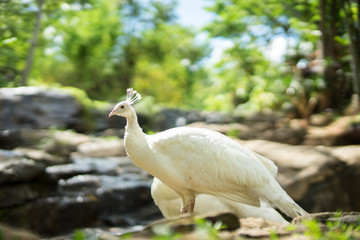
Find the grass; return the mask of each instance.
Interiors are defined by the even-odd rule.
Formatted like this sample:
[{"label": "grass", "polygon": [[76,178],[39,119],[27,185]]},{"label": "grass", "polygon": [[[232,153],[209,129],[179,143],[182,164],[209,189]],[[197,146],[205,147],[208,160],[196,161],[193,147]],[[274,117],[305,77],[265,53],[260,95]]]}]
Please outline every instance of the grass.
[{"label": "grass", "polygon": [[[325,224],[320,222],[315,219],[302,221],[302,224],[305,228],[302,233],[296,230],[300,230],[299,225],[290,225],[285,228],[289,233],[293,233],[295,237],[298,235],[302,235],[315,240],[351,240],[360,239],[360,216],[358,222],[353,224],[348,224],[338,221],[327,221]],[[224,227],[221,222],[212,223],[203,219],[197,219],[195,222],[195,228],[192,236],[198,239],[214,240],[221,239],[219,235],[220,232]],[[155,236],[150,239],[157,240],[174,240],[188,237],[183,234],[174,232],[173,228],[166,225],[158,225],[152,230],[155,232]],[[80,230],[76,230],[73,235],[73,240],[87,240],[88,238],[84,232]],[[275,230],[269,230],[269,239],[274,240],[281,239],[281,235],[280,237]],[[132,234],[126,234],[118,239],[132,239]],[[244,239],[238,236],[234,236],[234,239]]]},{"label": "grass", "polygon": [[322,224],[316,220],[312,220],[304,221],[303,223],[306,227],[304,234],[312,239],[323,240],[330,239],[343,240],[360,239],[360,217],[357,224],[346,224],[339,221],[331,222],[333,221],[328,221],[324,224]]}]

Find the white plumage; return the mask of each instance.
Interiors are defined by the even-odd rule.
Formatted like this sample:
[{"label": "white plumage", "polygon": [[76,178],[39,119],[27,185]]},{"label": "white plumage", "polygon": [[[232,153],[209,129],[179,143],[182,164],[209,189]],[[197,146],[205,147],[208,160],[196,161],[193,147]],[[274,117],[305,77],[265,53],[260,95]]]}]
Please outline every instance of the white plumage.
[{"label": "white plumage", "polygon": [[281,187],[275,179],[277,168],[272,161],[253,152],[220,133],[205,129],[184,127],[175,128],[153,135],[145,135],[138,124],[136,112],[131,105],[140,100],[142,96],[132,89],[128,89],[126,101],[119,102],[108,116],[117,115],[127,118],[127,124],[125,134],[125,148],[130,159],[134,164],[143,169],[164,183],[178,194],[182,201],[180,214],[192,214],[194,207],[196,195],[203,193],[220,197],[233,201],[257,207],[260,207],[260,200],[279,209],[291,218],[307,213],[293,201]]},{"label": "white plumage", "polygon": [[[275,222],[284,223],[288,223],[275,209],[265,206],[255,207],[221,198],[206,194],[200,194],[196,196],[196,202],[193,213],[196,215],[222,211],[228,211],[232,212],[238,216],[238,218],[256,217],[263,218]],[[151,188],[151,194],[153,199],[155,203],[159,208],[161,212],[165,218],[173,218],[179,216],[179,210],[181,206],[181,199],[177,194],[158,179],[154,178]]]}]

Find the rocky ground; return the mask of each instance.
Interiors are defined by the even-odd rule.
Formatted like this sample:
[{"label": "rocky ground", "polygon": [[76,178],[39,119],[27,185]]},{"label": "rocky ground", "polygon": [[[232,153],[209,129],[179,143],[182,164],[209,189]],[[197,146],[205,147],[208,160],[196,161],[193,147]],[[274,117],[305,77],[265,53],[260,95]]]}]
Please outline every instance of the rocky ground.
[{"label": "rocky ground", "polygon": [[[7,236],[17,233],[5,226],[27,229],[37,234],[24,233],[24,239],[34,239],[38,236],[57,239],[71,239],[75,229],[84,229],[78,234],[86,234],[89,238],[111,239],[131,230],[133,238],[148,238],[155,234],[174,234],[179,231],[170,227],[179,222],[160,222],[153,222],[162,216],[153,203],[150,194],[151,176],[134,166],[126,156],[122,138],[124,122],[119,117],[109,120],[106,116],[109,109],[92,110],[94,124],[87,125],[88,119],[84,116],[85,109],[77,100],[67,93],[39,88],[24,88],[12,91],[0,89],[0,231]],[[356,116],[344,117],[331,122],[331,115],[314,115],[309,121],[297,120],[290,120],[275,114],[261,114],[254,116],[236,118],[223,114],[175,110],[161,110],[155,117],[138,116],[144,129],[149,128],[161,131],[167,128],[185,124],[192,126],[208,128],[231,136],[245,146],[273,160],[279,168],[278,180],[291,197],[309,212],[315,213],[342,210],[343,212],[360,211],[359,191],[357,185],[360,181],[360,167],[359,122]],[[286,226],[282,226],[259,219],[242,219],[231,222],[234,227],[225,231],[215,231],[197,219],[189,218],[185,225],[192,225],[188,231],[178,233],[191,237],[195,234],[220,234],[221,238],[230,238],[239,237],[265,239],[271,235],[286,239],[302,236],[306,239],[306,232],[309,227],[297,221],[293,222],[298,226],[291,232]],[[358,220],[357,213],[345,214],[338,216],[326,214],[312,216],[320,222],[315,228],[319,227],[322,232],[326,232],[325,219],[345,221],[352,217],[354,225]],[[76,129],[62,131],[57,129],[62,127]],[[144,229],[140,227],[150,223],[154,224]],[[360,238],[355,231],[350,231],[356,238]],[[78,132],[88,132],[92,130],[92,134],[82,134]],[[135,230],[141,228],[141,233]]]}]

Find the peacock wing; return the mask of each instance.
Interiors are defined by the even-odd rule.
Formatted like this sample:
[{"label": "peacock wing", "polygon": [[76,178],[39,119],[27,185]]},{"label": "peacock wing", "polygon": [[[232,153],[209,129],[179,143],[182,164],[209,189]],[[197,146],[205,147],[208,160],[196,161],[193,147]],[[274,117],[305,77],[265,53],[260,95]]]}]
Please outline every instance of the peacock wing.
[{"label": "peacock wing", "polygon": [[[181,178],[177,186],[172,185],[172,187],[179,187],[179,189],[188,189],[198,193],[202,193],[209,194],[221,197],[234,201],[254,206],[260,206],[259,193],[253,190],[260,186],[266,185],[273,177],[272,174],[260,159],[251,151],[227,137],[219,133],[203,129],[182,127],[168,130],[154,136],[150,144],[157,156],[165,161],[162,163],[166,166],[168,176],[173,176],[177,178]],[[166,184],[166,179],[161,180]]]}]

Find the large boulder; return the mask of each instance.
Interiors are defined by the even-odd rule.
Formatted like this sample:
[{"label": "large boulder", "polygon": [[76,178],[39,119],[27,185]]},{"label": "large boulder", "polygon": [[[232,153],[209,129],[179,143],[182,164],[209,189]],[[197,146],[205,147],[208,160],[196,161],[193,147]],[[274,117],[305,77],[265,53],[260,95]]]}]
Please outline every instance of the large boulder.
[{"label": "large boulder", "polygon": [[[52,155],[47,154],[41,155],[39,150],[23,149],[14,150],[0,150],[0,157],[0,222],[10,225],[31,230],[43,236],[49,236],[72,231],[76,228],[94,226],[124,226],[142,224],[146,224],[151,220],[160,218],[160,212],[154,204],[150,194],[151,176],[133,165],[127,157],[118,157],[98,158],[83,156],[84,153],[73,154],[69,162],[43,160],[47,158],[54,160]],[[24,156],[38,158],[36,159],[29,159]],[[80,140],[73,142],[80,144]]]},{"label": "large boulder", "polygon": [[55,89],[50,89],[39,87],[21,87],[17,88],[0,88],[0,130],[11,129],[29,128],[42,129],[51,127],[64,128],[71,128],[76,129],[81,128],[82,120],[81,122],[83,108],[76,100],[76,99],[67,92]]},{"label": "large boulder", "polygon": [[78,154],[85,156],[94,157],[101,157],[122,156],[126,156],[126,153],[123,139],[105,139],[97,138],[99,139],[94,139],[91,141],[83,143],[79,145],[78,146]]},{"label": "large boulder", "polygon": [[[37,129],[59,128],[62,129],[72,129],[78,132],[97,132],[112,128],[118,129],[124,127],[126,123],[125,119],[121,117],[117,117],[108,118],[108,114],[115,104],[96,104],[86,96],[86,93],[76,89],[68,90],[55,88],[37,87],[30,87],[6,88],[0,88],[0,130]],[[148,117],[138,113],[139,121],[142,124],[148,124]]]},{"label": "large boulder", "polygon": [[[296,146],[261,140],[251,140],[249,141],[241,141],[245,146],[258,153],[274,161],[279,170],[278,180],[291,197],[309,212],[336,211],[340,209],[344,211],[360,211],[360,204],[357,200],[360,196],[357,187],[354,183],[360,181],[360,158],[355,154],[348,154],[349,158],[352,157],[352,160],[346,160],[346,154],[342,155],[343,159],[338,158],[339,154],[347,149],[306,146]],[[357,148],[358,154],[360,150]]]},{"label": "large boulder", "polygon": [[30,181],[34,179],[38,176],[45,171],[45,165],[42,163],[27,159],[12,159],[14,160],[4,161],[0,161],[0,185],[3,184],[8,183],[21,182]]}]

